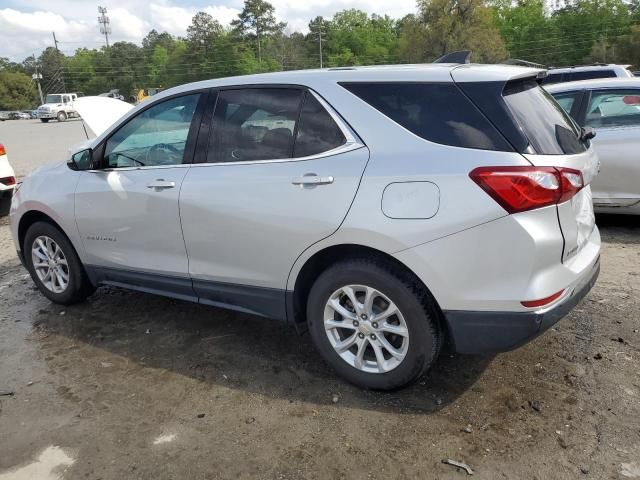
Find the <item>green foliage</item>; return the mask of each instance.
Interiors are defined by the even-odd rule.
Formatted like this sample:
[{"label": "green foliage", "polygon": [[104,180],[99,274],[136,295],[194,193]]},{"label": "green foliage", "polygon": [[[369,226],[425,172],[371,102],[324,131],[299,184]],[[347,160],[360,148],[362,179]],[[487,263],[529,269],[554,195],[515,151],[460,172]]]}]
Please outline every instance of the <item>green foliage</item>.
[{"label": "green foliage", "polygon": [[331,18],[315,17],[309,23],[309,33],[285,32],[286,24],[277,21],[273,5],[264,0],[245,0],[244,8],[229,28],[225,28],[208,13],[197,12],[183,39],[164,32],[150,31],[139,46],[128,42],[116,42],[109,48],[77,50],[74,55],[66,56],[49,46],[37,58],[29,57],[19,64],[0,57],[0,108],[20,108],[30,106],[36,101],[36,84],[30,79],[36,68],[44,76],[41,83],[45,94],[63,91],[79,91],[91,96],[117,88],[128,99],[140,89],[152,87],[168,87],[204,79],[271,71],[320,67],[320,39],[322,39],[322,60],[325,67],[357,65],[429,62],[445,53],[462,49],[473,50],[472,61],[491,63],[516,58],[548,65],[561,66],[595,61],[633,64],[640,69],[640,0],[571,0],[564,9],[549,10],[547,0],[418,0],[418,11],[399,20],[354,9],[339,11]]},{"label": "green foliage", "polygon": [[37,105],[37,93],[30,77],[24,73],[17,71],[11,71],[3,67],[0,71],[0,110],[19,110],[33,108]]}]

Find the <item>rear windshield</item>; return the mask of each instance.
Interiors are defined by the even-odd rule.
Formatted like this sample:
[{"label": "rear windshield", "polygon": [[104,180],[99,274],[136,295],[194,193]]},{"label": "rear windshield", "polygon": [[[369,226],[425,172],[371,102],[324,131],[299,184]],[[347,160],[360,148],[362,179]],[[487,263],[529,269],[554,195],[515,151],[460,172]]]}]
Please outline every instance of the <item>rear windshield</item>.
[{"label": "rear windshield", "polygon": [[377,82],[375,83],[341,83],[342,86],[403,127],[424,139],[437,143],[460,147],[490,150],[513,151],[512,147],[470,100],[452,83],[419,83]]},{"label": "rear windshield", "polygon": [[523,81],[507,83],[503,92],[504,99],[515,119],[523,131],[537,154],[574,154],[584,152],[588,147],[580,138],[580,132],[577,126],[555,100],[532,79]]}]

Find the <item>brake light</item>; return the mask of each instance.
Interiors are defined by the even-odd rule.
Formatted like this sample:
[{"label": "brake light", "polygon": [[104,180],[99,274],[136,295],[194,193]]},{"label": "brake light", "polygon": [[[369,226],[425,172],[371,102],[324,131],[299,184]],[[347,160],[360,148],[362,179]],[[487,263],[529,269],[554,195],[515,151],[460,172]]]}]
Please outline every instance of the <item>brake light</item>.
[{"label": "brake light", "polygon": [[6,186],[12,186],[16,184],[16,180],[15,177],[11,176],[7,177],[0,178],[0,183],[4,184]]},{"label": "brake light", "polygon": [[548,297],[541,299],[529,301],[522,301],[521,304],[526,307],[540,307],[549,304],[560,297],[564,293],[564,289]]},{"label": "brake light", "polygon": [[525,166],[514,166],[512,167],[479,167],[470,172],[470,178],[477,184],[509,213],[517,213],[560,203],[566,201],[578,192],[584,185],[582,174],[577,170],[565,168]]},{"label": "brake light", "polygon": [[0,156],[5,155],[6,155],[6,150],[3,144],[0,144]]}]

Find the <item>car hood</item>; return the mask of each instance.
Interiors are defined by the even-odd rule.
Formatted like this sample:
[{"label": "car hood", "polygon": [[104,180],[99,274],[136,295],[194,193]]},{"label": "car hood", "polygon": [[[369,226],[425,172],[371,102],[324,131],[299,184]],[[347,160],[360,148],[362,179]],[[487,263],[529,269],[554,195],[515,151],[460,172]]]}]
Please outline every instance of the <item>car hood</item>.
[{"label": "car hood", "polygon": [[100,136],[103,132],[134,107],[133,106],[120,100],[107,97],[92,96],[78,98],[74,103],[74,108],[82,118],[85,124],[96,136]]}]

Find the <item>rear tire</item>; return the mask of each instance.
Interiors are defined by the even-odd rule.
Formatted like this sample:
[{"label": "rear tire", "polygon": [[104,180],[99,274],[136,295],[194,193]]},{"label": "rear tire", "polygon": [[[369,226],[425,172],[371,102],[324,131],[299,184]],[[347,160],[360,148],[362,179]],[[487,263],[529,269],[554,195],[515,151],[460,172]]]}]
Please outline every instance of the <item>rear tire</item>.
[{"label": "rear tire", "polygon": [[50,223],[41,221],[30,226],[26,233],[22,250],[26,266],[34,282],[43,295],[55,303],[69,305],[81,302],[94,292],[95,288],[88,278],[80,260],[71,243],[61,231]]},{"label": "rear tire", "polygon": [[56,117],[58,122],[63,122],[67,120],[67,116],[65,112],[59,112]]},{"label": "rear tire", "polygon": [[42,123],[48,123],[49,121],[49,119],[47,118],[42,118],[40,119]]},{"label": "rear tire", "polygon": [[[439,311],[434,300],[415,277],[382,260],[362,258],[339,262],[322,273],[311,288],[307,304],[307,318],[310,333],[316,347],[327,363],[333,367],[340,376],[359,387],[380,390],[393,390],[407,385],[418,379],[433,363],[438,354],[441,343],[441,333],[438,326]],[[398,314],[388,314],[395,310]]]}]

